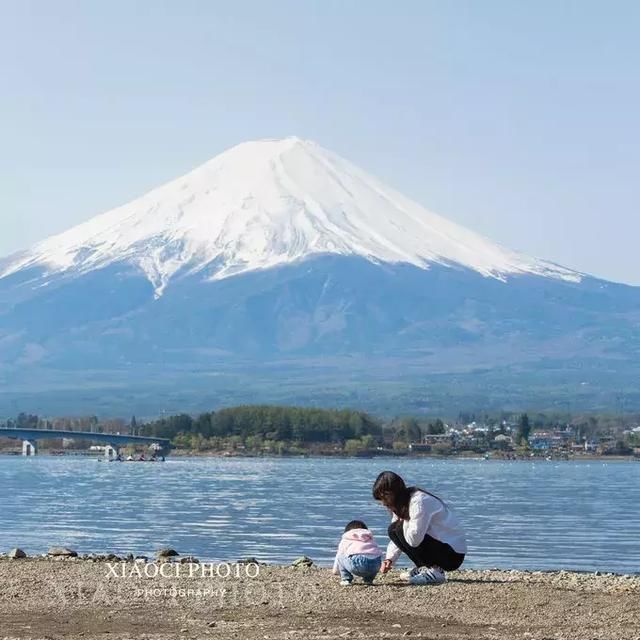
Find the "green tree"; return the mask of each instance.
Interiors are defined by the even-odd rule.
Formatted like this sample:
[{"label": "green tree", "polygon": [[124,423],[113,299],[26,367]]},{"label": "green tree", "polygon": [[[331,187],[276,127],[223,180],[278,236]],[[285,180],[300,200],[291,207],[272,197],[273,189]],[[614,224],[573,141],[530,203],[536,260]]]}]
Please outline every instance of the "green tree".
[{"label": "green tree", "polygon": [[361,437],[361,439],[362,445],[365,450],[370,450],[375,448],[376,446],[376,442],[375,437],[370,434],[368,434]]},{"label": "green tree", "polygon": [[363,444],[361,439],[349,439],[345,442],[344,451],[348,454],[355,454],[363,450],[364,448]]},{"label": "green tree", "polygon": [[516,435],[516,444],[524,446],[528,445],[531,427],[528,415],[524,412],[519,418]]},{"label": "green tree", "polygon": [[437,419],[436,421],[427,425],[426,432],[427,434],[432,435],[445,434],[445,425],[441,419]]},{"label": "green tree", "polygon": [[400,422],[396,432],[396,440],[407,443],[416,442],[420,442],[422,435],[420,427],[415,418],[403,418]]}]

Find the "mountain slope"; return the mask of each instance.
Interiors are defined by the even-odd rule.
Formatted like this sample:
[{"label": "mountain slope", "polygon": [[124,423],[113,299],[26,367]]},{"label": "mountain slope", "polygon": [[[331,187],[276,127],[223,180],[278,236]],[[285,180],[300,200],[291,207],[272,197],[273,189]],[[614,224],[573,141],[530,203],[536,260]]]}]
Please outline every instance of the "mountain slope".
[{"label": "mountain slope", "polygon": [[354,255],[381,262],[411,264],[425,269],[431,264],[458,265],[501,280],[509,274],[528,273],[579,281],[579,274],[544,261],[533,259],[499,246],[427,210],[374,179],[350,163],[314,143],[294,138],[241,143],[190,173],[124,205],[47,240],[9,262],[0,273],[0,278],[30,267],[43,267],[48,274],[82,273],[125,261],[143,271],[159,297],[173,278],[199,272],[205,279],[218,279],[254,270],[284,265],[318,254]]},{"label": "mountain slope", "polygon": [[176,411],[254,400],[367,406],[382,411],[442,411],[507,406],[561,408],[565,402],[600,410],[617,406],[620,391],[625,389],[627,408],[640,407],[640,394],[633,392],[640,368],[640,288],[606,282],[503,248],[422,208],[330,152],[310,142],[292,138],[246,143],[233,148],[194,171],[135,200],[0,262],[0,410],[93,411],[155,414],[170,398]]}]

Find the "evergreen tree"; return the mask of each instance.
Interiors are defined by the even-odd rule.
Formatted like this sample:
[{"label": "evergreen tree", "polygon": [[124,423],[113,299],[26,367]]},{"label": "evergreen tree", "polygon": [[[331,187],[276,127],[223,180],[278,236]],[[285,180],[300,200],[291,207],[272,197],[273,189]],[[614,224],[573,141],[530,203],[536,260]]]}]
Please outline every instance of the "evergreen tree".
[{"label": "evergreen tree", "polygon": [[396,433],[396,437],[399,441],[407,443],[420,442],[422,434],[419,424],[415,418],[403,418],[400,423]]},{"label": "evergreen tree", "polygon": [[428,424],[426,431],[427,434],[431,435],[444,434],[445,432],[445,425],[441,419],[438,419],[434,422]]},{"label": "evergreen tree", "polygon": [[518,423],[516,439],[516,443],[523,445],[528,445],[531,427],[528,415],[524,412],[520,417]]}]

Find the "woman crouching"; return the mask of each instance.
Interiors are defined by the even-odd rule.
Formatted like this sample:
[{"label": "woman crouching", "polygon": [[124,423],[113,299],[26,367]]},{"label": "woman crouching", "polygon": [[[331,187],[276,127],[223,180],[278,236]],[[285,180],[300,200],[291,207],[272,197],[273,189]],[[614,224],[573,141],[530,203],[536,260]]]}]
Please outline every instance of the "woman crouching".
[{"label": "woman crouching", "polygon": [[373,487],[373,497],[392,512],[392,521],[388,529],[390,541],[387,548],[386,557],[381,568],[382,573],[387,573],[403,551],[416,566],[410,571],[400,575],[414,585],[432,585],[441,584],[446,581],[445,571],[457,570],[463,563],[467,549],[464,531],[457,517],[446,503],[435,495],[417,487],[407,487],[403,479],[392,471],[383,471],[377,478]]}]

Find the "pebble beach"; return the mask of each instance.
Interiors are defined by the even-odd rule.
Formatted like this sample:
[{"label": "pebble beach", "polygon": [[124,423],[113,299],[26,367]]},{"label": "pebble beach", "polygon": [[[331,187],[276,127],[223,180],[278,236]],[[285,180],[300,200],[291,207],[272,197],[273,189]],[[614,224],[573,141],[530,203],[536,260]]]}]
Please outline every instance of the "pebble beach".
[{"label": "pebble beach", "polygon": [[569,572],[459,571],[450,573],[447,584],[436,587],[412,587],[401,581],[398,570],[377,578],[374,587],[357,584],[344,588],[328,569],[305,564],[296,567],[232,564],[203,566],[188,559],[135,560],[65,557],[0,558],[0,640],[55,640],[59,639],[106,640],[158,640],[234,638],[251,640],[361,638],[513,639],[558,640],[640,640],[640,576],[582,574]]}]

